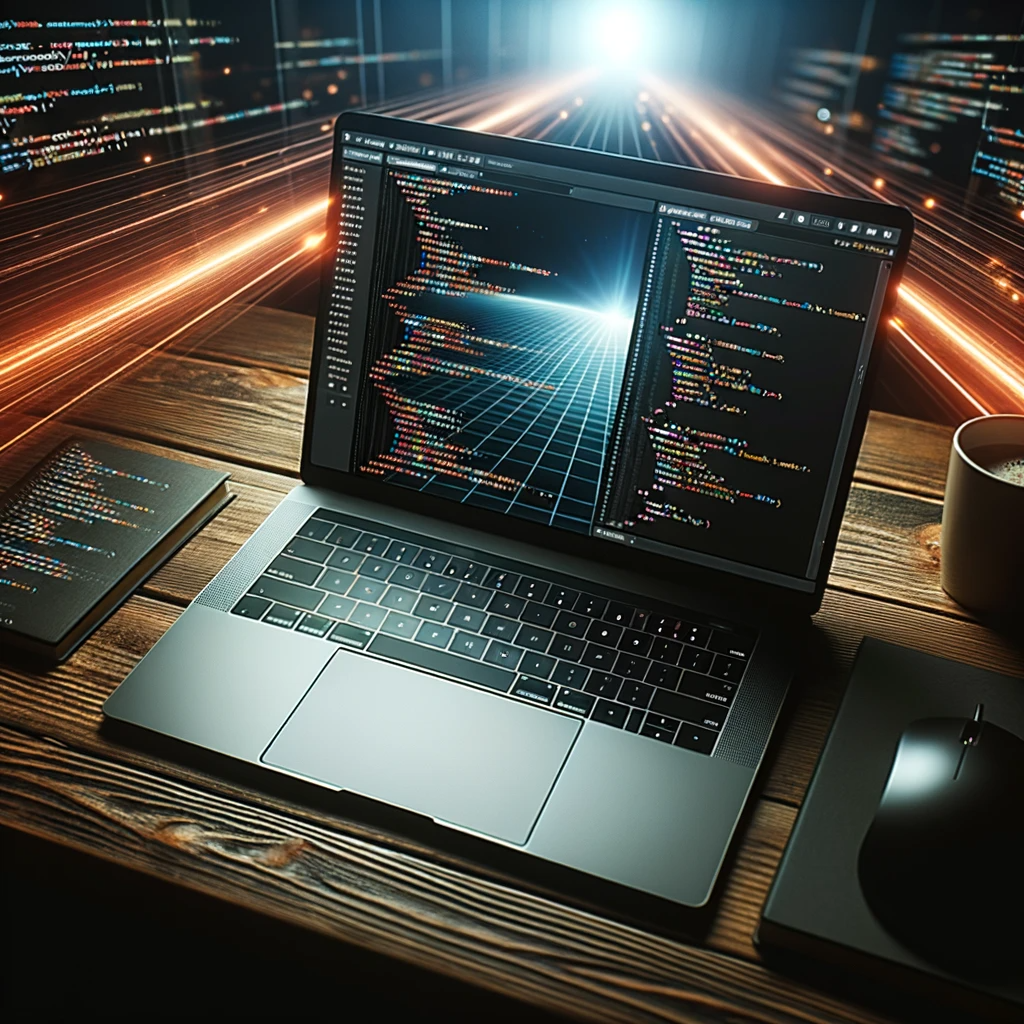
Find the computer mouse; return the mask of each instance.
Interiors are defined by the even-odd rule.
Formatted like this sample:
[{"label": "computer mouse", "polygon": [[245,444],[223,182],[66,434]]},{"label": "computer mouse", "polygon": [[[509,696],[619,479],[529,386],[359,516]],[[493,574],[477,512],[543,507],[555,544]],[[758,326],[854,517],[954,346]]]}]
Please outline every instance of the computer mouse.
[{"label": "computer mouse", "polygon": [[880,803],[859,850],[858,871],[863,894],[876,919],[903,945],[946,970],[965,975],[1003,975],[1009,970],[1021,970],[1024,922],[1024,740],[983,717],[983,705],[978,705],[974,718],[932,718],[912,721],[900,738]]}]

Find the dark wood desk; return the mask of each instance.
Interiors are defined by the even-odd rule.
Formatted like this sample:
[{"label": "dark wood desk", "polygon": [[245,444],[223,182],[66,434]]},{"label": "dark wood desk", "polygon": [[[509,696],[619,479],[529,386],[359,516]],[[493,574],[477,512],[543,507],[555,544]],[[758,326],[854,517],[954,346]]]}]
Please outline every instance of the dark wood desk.
[{"label": "dark wood desk", "polygon": [[1024,653],[974,621],[944,595],[938,584],[938,526],[951,430],[877,413],[870,420],[811,654],[802,670],[786,725],[743,833],[709,929],[700,944],[690,945],[567,905],[502,875],[364,823],[318,812],[109,741],[99,733],[103,700],[296,482],[312,320],[257,307],[186,351],[157,355],[137,372],[73,408],[67,422],[42,426],[0,466],[0,489],[64,437],[83,433],[230,471],[237,499],[119,610],[67,664],[48,674],[0,667],[0,823],[255,910],[275,918],[560,1012],[607,1020],[876,1021],[878,1014],[775,973],[764,965],[752,941],[759,913],[830,723],[854,650],[866,634],[1024,677]]}]

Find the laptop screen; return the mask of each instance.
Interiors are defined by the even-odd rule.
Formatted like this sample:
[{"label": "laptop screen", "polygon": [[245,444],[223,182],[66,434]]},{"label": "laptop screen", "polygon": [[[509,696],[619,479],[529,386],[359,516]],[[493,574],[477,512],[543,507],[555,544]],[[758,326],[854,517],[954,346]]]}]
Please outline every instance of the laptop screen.
[{"label": "laptop screen", "polygon": [[549,527],[808,591],[813,590],[871,346],[900,232],[895,228],[473,151],[444,149],[401,138],[339,132],[336,180],[338,242],[323,328],[310,449],[312,463]]}]

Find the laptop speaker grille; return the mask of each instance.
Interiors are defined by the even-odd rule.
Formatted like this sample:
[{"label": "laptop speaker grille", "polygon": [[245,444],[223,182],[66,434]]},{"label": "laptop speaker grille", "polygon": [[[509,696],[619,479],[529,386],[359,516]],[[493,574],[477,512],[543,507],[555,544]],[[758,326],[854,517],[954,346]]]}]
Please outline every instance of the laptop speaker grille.
[{"label": "laptop speaker grille", "polygon": [[752,670],[758,668],[756,659],[748,670],[748,676],[738,688],[736,698],[713,756],[756,770],[760,762],[782,703],[788,683],[786,677],[779,673],[762,670],[751,675]]},{"label": "laptop speaker grille", "polygon": [[288,499],[276,508],[249,540],[197,596],[194,603],[225,611],[231,608],[270,561],[278,554],[298,528],[310,515],[315,506]]}]

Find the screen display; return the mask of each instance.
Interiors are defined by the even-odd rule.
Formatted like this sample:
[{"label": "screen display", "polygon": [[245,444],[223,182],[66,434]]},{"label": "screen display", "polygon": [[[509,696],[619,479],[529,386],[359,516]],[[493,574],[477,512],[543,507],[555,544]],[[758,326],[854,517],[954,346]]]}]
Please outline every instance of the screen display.
[{"label": "screen display", "polygon": [[808,590],[812,589],[872,339],[898,239],[898,229],[591,173],[382,137],[341,135],[337,249],[323,332],[311,451],[313,464],[355,473],[480,509]]}]

